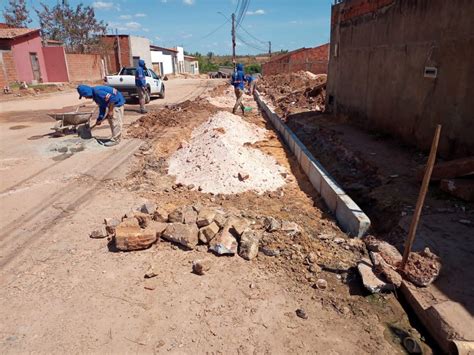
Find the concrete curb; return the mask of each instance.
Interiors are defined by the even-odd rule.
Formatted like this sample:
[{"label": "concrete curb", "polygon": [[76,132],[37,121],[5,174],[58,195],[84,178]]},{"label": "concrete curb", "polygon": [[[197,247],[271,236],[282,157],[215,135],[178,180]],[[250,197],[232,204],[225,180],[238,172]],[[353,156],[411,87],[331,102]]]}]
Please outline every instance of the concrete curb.
[{"label": "concrete curb", "polygon": [[258,104],[266,114],[272,124],[280,134],[290,149],[296,157],[301,167],[309,179],[314,188],[320,193],[328,207],[335,215],[338,222],[343,230],[351,236],[361,237],[366,233],[370,226],[370,220],[364,212],[360,208],[344,191],[324,168],[321,164],[309,151],[291,130],[268,105],[261,96],[259,92],[255,92],[255,97]]}]

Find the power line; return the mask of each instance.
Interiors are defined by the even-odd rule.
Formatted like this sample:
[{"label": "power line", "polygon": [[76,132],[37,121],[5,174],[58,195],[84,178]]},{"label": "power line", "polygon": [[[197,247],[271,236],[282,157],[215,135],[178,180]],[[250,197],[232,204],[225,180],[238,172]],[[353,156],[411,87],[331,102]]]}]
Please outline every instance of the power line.
[{"label": "power line", "polygon": [[241,25],[237,26],[239,27],[244,31],[252,38],[258,42],[263,43],[261,44],[265,44],[269,43],[267,41],[263,41],[257,38],[248,31]]},{"label": "power line", "polygon": [[246,41],[241,35],[237,33],[236,36],[241,42],[251,48],[258,50],[262,52],[267,52],[267,48],[264,48],[254,44],[252,44]]}]

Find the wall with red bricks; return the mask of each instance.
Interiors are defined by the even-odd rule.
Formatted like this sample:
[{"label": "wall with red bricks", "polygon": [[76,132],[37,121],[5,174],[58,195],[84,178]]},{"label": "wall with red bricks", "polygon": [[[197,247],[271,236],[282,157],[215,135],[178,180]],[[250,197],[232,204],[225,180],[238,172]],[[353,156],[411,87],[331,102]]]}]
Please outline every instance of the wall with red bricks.
[{"label": "wall with red bricks", "polygon": [[101,56],[97,54],[75,54],[67,53],[66,58],[69,76],[69,80],[73,82],[84,81],[95,81],[103,79],[105,73],[103,73]]},{"label": "wall with red bricks", "polygon": [[[107,69],[109,74],[113,74],[118,72],[121,69],[120,66],[117,37],[115,36],[103,36],[101,40],[105,54],[105,58],[107,63]],[[120,50],[121,66],[131,66],[131,56],[129,36],[127,35],[119,35]]]},{"label": "wall with red bricks", "polygon": [[311,72],[315,74],[323,74],[327,73],[329,49],[329,43],[315,48],[302,48],[284,55],[279,56],[268,62],[262,65],[262,69],[263,75],[273,75],[281,73],[289,73],[303,70]]},{"label": "wall with red bricks", "polygon": [[13,53],[10,51],[0,51],[0,87],[4,88],[3,87],[14,82],[18,80],[18,78],[14,62]]}]

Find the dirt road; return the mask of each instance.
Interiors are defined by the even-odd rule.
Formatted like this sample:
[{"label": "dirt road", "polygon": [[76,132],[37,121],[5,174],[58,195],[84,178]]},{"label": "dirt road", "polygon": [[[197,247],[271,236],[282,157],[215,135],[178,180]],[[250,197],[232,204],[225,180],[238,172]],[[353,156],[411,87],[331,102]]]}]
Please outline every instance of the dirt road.
[{"label": "dirt road", "polygon": [[[145,131],[153,132],[153,139],[128,138],[117,147],[107,148],[74,137],[53,138],[40,136],[47,132],[52,123],[31,105],[31,111],[0,115],[1,147],[0,200],[2,204],[0,250],[0,351],[3,353],[40,352],[40,353],[402,353],[398,336],[407,333],[419,338],[419,334],[410,326],[406,315],[392,296],[366,297],[353,271],[347,271],[360,254],[325,211],[325,206],[296,165],[294,160],[247,97],[246,104],[255,110],[245,120],[267,130],[267,139],[254,146],[275,158],[279,164],[289,171],[287,186],[273,193],[257,194],[249,192],[237,195],[203,194],[196,190],[173,189],[174,180],[162,165],[196,127],[217,110],[229,110],[225,107],[217,107],[200,98],[199,102],[173,111],[176,119],[170,125],[157,125]],[[285,235],[267,241],[281,250],[280,256],[271,257],[261,254],[249,263],[240,257],[216,257],[202,250],[185,251],[167,242],[160,242],[147,250],[127,253],[110,252],[107,239],[89,239],[89,232],[100,225],[105,217],[119,217],[146,200],[152,200],[167,209],[199,202],[254,216],[257,215],[285,218],[301,225],[306,232],[293,239]],[[191,99],[191,91],[195,94],[209,90],[217,81],[191,80],[176,85],[177,94],[173,97],[171,83],[168,84],[168,100]],[[350,264],[342,272],[318,271],[316,275],[308,270],[306,254],[316,252],[321,263],[333,269],[343,262]],[[191,273],[191,261],[204,257],[211,258],[212,268],[204,277]],[[231,93],[219,90],[213,104],[232,102]],[[328,289],[314,289],[315,277],[327,279]],[[127,126],[139,116],[127,105],[126,122]],[[151,279],[144,279],[144,274],[152,264],[158,275]],[[303,308],[308,316],[305,320],[296,315],[295,309]],[[108,135],[108,127],[101,128],[97,133]],[[185,84],[190,92],[177,88]],[[139,129],[139,122],[127,130]]]}]

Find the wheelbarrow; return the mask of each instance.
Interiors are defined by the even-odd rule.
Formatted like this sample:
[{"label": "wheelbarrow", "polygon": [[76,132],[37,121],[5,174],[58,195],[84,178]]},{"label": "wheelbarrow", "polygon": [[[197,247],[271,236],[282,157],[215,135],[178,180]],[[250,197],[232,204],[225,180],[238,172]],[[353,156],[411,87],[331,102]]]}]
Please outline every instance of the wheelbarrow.
[{"label": "wheelbarrow", "polygon": [[60,134],[65,134],[69,132],[78,133],[82,136],[81,132],[87,131],[86,135],[89,136],[92,134],[90,132],[91,128],[90,121],[92,116],[96,110],[88,112],[80,112],[79,108],[83,106],[79,106],[76,111],[64,113],[49,113],[48,115],[58,122],[51,129]]}]

